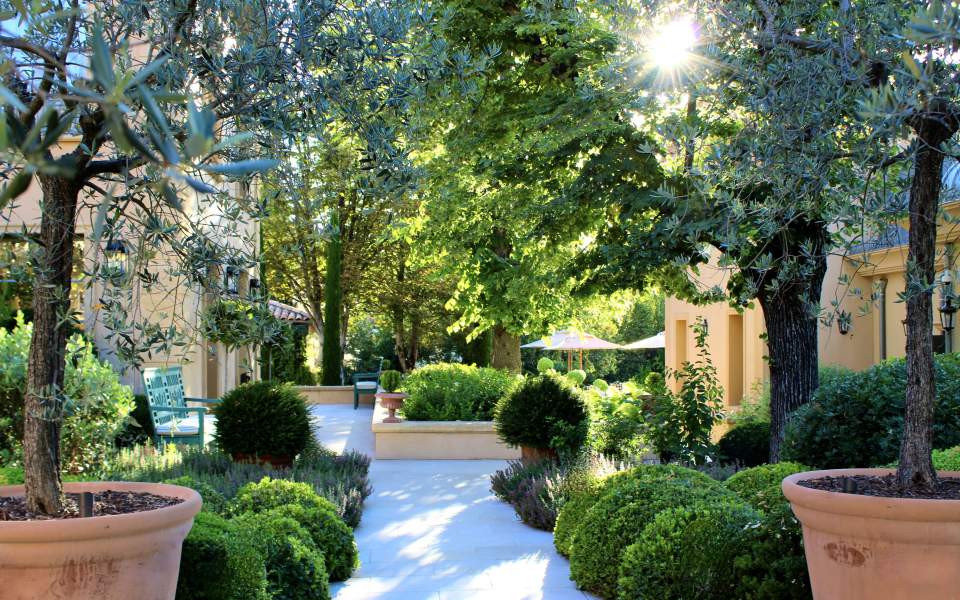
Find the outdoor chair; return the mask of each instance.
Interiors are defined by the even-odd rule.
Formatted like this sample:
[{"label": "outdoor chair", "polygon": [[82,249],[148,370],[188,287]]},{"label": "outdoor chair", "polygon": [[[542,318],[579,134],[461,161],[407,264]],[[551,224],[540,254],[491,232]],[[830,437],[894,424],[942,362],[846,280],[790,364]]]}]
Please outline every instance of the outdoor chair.
[{"label": "outdoor chair", "polygon": [[144,368],[143,377],[150,415],[154,428],[153,442],[159,447],[165,442],[171,443],[203,446],[207,406],[186,406],[187,401],[211,404],[220,403],[219,399],[185,397],[181,367]]},{"label": "outdoor chair", "polygon": [[370,372],[354,373],[352,379],[353,383],[354,405],[355,411],[359,406],[359,399],[361,395],[371,395],[377,392],[383,360],[382,358],[378,360],[378,368],[376,372]]}]

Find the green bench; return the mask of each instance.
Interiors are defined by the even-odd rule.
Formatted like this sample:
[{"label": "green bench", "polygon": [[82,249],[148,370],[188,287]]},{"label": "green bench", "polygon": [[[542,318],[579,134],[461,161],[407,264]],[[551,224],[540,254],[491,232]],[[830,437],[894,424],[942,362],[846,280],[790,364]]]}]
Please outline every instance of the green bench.
[{"label": "green bench", "polygon": [[353,383],[354,403],[354,410],[358,409],[360,396],[374,394],[377,392],[379,379],[382,368],[383,359],[378,359],[378,370],[375,372],[368,372],[354,373],[352,379]]},{"label": "green bench", "polygon": [[186,402],[195,402],[212,404],[219,403],[219,399],[194,398],[185,396],[181,368],[177,367],[144,368],[143,378],[148,404],[149,412],[154,428],[154,444],[159,447],[164,443],[186,444],[204,446],[204,429],[207,407],[187,406]]}]

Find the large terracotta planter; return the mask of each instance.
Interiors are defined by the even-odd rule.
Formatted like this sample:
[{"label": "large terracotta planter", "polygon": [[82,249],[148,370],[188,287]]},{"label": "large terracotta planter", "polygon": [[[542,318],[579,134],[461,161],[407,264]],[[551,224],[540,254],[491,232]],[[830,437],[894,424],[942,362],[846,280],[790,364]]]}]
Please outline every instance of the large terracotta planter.
[{"label": "large terracotta planter", "polygon": [[379,392],[374,396],[380,401],[382,406],[388,410],[388,417],[384,418],[383,423],[398,423],[402,420],[395,416],[396,411],[403,407],[404,400],[409,396],[405,393],[395,392]]},{"label": "large terracotta planter", "polygon": [[292,467],[293,461],[293,457],[289,455],[271,455],[267,454],[259,455],[254,455],[242,453],[232,453],[231,457],[234,461],[239,463],[260,464],[269,465],[276,468],[288,468]]},{"label": "large terracotta planter", "polygon": [[[822,491],[799,486],[799,481],[827,476],[884,475],[891,473],[892,469],[844,469],[799,473],[784,479],[782,488],[803,528],[805,551],[814,597],[819,600],[960,600],[960,501],[886,498]],[[960,477],[960,472],[941,472],[943,476]]]},{"label": "large terracotta planter", "polygon": [[527,446],[521,446],[521,460],[525,462],[532,462],[530,463],[541,462],[547,460],[553,460],[558,458],[558,453],[554,450],[550,448],[543,448]]},{"label": "large terracotta planter", "polygon": [[[188,488],[162,484],[119,482],[65,483],[65,492],[131,491],[183,498],[185,502],[172,506],[138,513],[71,519],[32,521],[0,521],[0,598],[7,600],[33,600],[52,599],[75,600],[173,600],[176,592],[182,544],[202,503],[198,492]],[[0,496],[23,495],[23,486],[0,486]]]}]

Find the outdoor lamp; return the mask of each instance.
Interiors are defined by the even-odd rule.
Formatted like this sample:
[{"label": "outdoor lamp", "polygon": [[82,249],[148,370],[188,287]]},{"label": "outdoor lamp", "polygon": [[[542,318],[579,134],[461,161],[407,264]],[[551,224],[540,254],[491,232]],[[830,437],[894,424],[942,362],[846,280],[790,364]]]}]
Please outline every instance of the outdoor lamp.
[{"label": "outdoor lamp", "polygon": [[121,276],[126,274],[128,253],[126,247],[121,241],[115,240],[110,240],[106,245],[104,251],[106,270],[110,276]]},{"label": "outdoor lamp", "polygon": [[837,321],[839,333],[842,335],[846,335],[850,332],[852,321],[852,317],[851,313],[842,310],[838,315]]},{"label": "outdoor lamp", "polygon": [[952,331],[955,325],[954,320],[957,309],[952,288],[952,276],[950,270],[945,270],[940,280],[941,290],[941,303],[939,308],[941,324],[942,329],[946,332]]},{"label": "outdoor lamp", "polygon": [[224,279],[224,283],[227,293],[234,294],[238,294],[239,280],[239,269],[234,266],[227,266],[225,270]]},{"label": "outdoor lamp", "polygon": [[255,292],[260,290],[261,284],[258,278],[251,277],[249,280],[249,288],[250,292]]}]

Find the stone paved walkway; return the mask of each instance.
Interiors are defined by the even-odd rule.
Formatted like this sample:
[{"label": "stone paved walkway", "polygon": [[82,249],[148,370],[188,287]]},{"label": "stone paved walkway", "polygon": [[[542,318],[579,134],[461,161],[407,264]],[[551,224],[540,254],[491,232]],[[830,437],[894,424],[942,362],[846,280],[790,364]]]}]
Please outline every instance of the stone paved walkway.
[{"label": "stone paved walkway", "polygon": [[[494,599],[499,600],[582,600],[591,597],[577,590],[570,580],[568,562],[554,551],[551,535],[519,523],[510,507],[496,499],[489,491],[489,475],[504,466],[505,461],[456,461],[374,460],[370,473],[374,492],[367,500],[361,524],[356,531],[362,566],[349,581],[333,585],[333,600],[365,600],[377,598],[400,600]],[[316,418],[320,442],[335,450],[354,449],[373,455],[373,436],[369,429],[372,410],[368,407],[354,411],[351,406],[325,405],[311,407]]]}]

